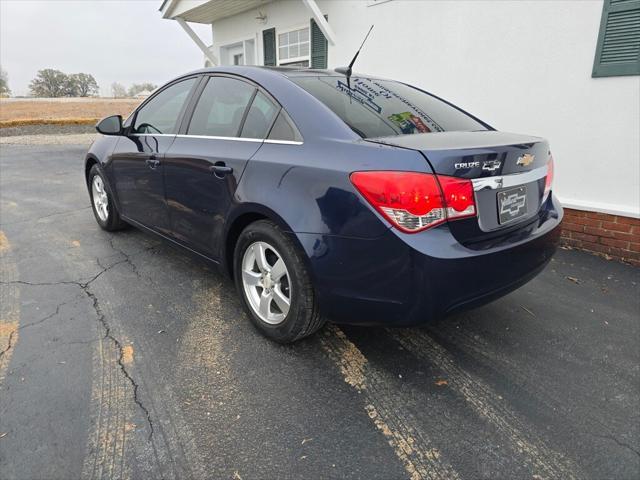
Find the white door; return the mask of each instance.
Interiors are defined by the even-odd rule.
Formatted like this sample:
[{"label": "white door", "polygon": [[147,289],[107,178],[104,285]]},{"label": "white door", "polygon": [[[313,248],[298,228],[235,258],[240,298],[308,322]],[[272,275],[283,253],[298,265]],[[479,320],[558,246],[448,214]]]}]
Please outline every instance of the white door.
[{"label": "white door", "polygon": [[221,63],[224,65],[244,65],[245,63],[244,47],[242,42],[238,43],[221,47]]}]

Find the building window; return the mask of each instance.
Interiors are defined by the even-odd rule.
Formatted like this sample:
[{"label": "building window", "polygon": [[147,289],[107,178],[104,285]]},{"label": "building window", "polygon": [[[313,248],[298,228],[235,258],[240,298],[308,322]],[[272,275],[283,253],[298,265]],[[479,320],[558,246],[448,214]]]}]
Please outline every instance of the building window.
[{"label": "building window", "polygon": [[599,77],[629,75],[640,75],[640,0],[604,0],[602,16],[593,69],[592,77]]},{"label": "building window", "polygon": [[309,62],[310,46],[309,27],[290,31],[278,34],[278,64],[283,65],[308,66]]}]

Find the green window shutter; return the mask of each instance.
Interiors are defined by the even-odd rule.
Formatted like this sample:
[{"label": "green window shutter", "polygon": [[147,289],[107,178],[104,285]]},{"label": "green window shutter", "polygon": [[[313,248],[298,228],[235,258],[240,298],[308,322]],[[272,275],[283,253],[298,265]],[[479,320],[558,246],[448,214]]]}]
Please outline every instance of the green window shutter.
[{"label": "green window shutter", "polygon": [[593,69],[592,77],[599,77],[629,75],[640,75],[640,0],[604,0],[602,16]]},{"label": "green window shutter", "polygon": [[[314,19],[311,19],[311,68],[320,69],[327,69],[328,45],[327,40],[321,30],[318,26]],[[326,15],[325,18],[329,18]]]},{"label": "green window shutter", "polygon": [[276,66],[276,45],[275,28],[271,28],[263,31],[263,42],[264,64],[266,66]]}]

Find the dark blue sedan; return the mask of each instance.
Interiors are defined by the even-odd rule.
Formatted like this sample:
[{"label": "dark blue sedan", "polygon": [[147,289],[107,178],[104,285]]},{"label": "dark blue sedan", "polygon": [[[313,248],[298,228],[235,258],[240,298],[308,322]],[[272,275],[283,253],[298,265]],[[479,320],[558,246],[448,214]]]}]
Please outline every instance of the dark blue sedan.
[{"label": "dark blue sedan", "polygon": [[152,232],[222,266],[233,277],[251,320],[263,334],[280,342],[291,342],[316,332],[327,318],[340,323],[398,326],[412,325],[493,300],[528,282],[546,266],[557,246],[563,210],[552,194],[553,162],[547,141],[537,137],[499,132],[467,112],[421,89],[395,81],[356,75],[349,77],[330,71],[251,67],[225,67],[197,71],[177,78],[159,89],[123,122],[120,116],[107,117],[96,126],[101,135],[86,156],[85,175],[96,220],[103,229],[111,231],[132,225]]}]

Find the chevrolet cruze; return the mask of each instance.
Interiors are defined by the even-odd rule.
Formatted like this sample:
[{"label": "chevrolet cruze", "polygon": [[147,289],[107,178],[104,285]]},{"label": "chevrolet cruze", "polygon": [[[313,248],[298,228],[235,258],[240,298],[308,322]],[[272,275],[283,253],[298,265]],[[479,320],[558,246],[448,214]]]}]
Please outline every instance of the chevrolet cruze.
[{"label": "chevrolet cruze", "polygon": [[221,67],[185,74],[157,90],[124,121],[120,116],[106,117],[96,127],[101,135],[87,153],[84,173],[96,219],[101,228],[112,231],[134,224],[219,265],[233,277],[250,319],[264,335],[280,342],[291,342],[316,332],[327,318],[338,323],[398,326],[414,325],[495,299],[526,283],[546,266],[557,246],[563,210],[552,193],[553,161],[547,141],[537,137],[500,132],[460,108],[417,87],[392,80],[320,70],[251,67]]}]

